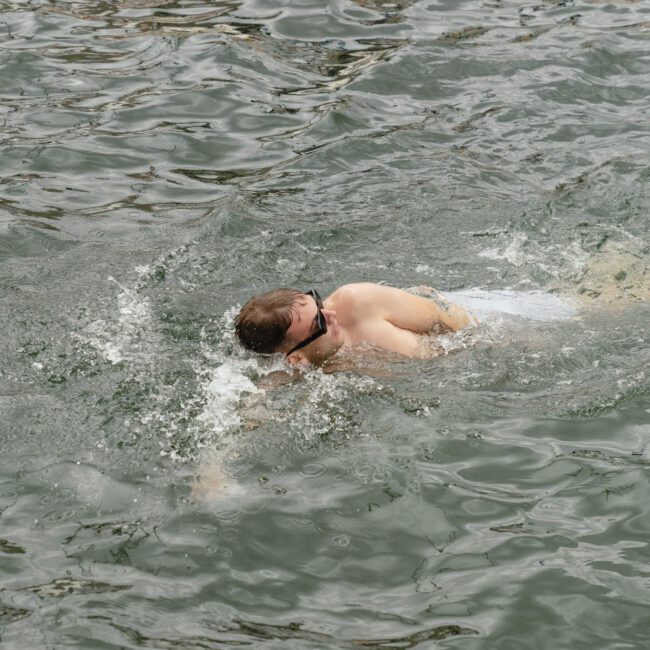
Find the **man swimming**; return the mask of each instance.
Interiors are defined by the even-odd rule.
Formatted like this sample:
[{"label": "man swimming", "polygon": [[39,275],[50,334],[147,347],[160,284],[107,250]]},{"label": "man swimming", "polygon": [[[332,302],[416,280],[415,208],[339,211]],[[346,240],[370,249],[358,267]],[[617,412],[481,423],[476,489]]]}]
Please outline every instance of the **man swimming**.
[{"label": "man swimming", "polygon": [[290,364],[295,366],[320,365],[344,348],[366,345],[416,358],[431,356],[423,343],[422,334],[456,331],[472,323],[471,319],[462,307],[442,301],[435,302],[399,289],[370,283],[356,283],[342,286],[323,301],[314,289],[305,293],[292,289],[277,289],[250,299],[241,310],[235,321],[236,333],[244,348],[261,353],[283,353]]}]

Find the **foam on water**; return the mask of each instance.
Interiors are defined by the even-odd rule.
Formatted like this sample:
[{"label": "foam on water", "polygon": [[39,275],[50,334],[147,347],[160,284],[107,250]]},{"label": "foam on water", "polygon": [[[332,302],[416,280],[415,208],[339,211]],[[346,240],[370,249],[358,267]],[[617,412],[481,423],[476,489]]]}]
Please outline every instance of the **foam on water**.
[{"label": "foam on water", "polygon": [[86,342],[99,352],[106,360],[114,364],[131,359],[142,350],[142,342],[145,332],[150,329],[151,321],[151,307],[148,299],[138,294],[138,292],[121,284],[110,275],[108,280],[118,286],[116,318],[112,321],[97,319],[88,324],[84,333]]},{"label": "foam on water", "polygon": [[524,247],[528,240],[528,236],[523,233],[516,233],[508,243],[502,248],[488,248],[478,253],[479,257],[495,260],[504,260],[515,266],[521,266],[530,261],[530,255],[524,251]]},{"label": "foam on water", "polygon": [[[533,269],[539,272],[548,280],[556,280],[561,277],[568,278],[575,277],[582,272],[588,263],[590,255],[576,239],[567,245],[550,244],[546,246],[540,246],[539,242],[531,241],[529,235],[522,232],[515,232],[502,235],[503,241],[501,245],[484,249],[477,252],[479,257],[495,261],[505,262],[513,267]],[[530,281],[525,279],[524,284]]]},{"label": "foam on water", "polygon": [[233,427],[237,426],[242,422],[237,410],[237,406],[241,398],[245,395],[261,392],[247,375],[246,371],[254,371],[260,367],[253,360],[229,359],[208,372],[208,379],[202,386],[206,401],[204,409],[197,417],[198,421],[206,424],[214,434],[218,436]]}]

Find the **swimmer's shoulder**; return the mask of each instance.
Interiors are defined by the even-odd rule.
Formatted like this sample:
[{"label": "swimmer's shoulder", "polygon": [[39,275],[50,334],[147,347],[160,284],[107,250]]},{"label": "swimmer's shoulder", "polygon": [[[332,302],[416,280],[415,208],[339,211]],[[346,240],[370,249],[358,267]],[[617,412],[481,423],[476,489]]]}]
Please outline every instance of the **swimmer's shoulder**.
[{"label": "swimmer's shoulder", "polygon": [[360,310],[365,309],[367,305],[371,302],[373,293],[382,285],[365,282],[344,284],[337,289],[325,300],[325,308],[336,310],[339,315],[356,313]]}]

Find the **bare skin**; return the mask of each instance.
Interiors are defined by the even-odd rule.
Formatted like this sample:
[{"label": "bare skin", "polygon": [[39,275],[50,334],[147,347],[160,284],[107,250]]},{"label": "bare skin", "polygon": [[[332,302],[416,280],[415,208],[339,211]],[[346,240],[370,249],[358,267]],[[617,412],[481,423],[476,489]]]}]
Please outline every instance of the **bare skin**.
[{"label": "bare skin", "polygon": [[[431,300],[391,287],[369,283],[356,283],[342,286],[324,300],[322,312],[327,324],[327,332],[307,346],[289,354],[287,360],[293,366],[320,365],[342,349],[365,345],[415,358],[428,356],[423,349],[421,334],[454,331],[471,324],[471,319],[461,307],[453,304],[443,308]],[[287,353],[296,345],[310,336],[316,328],[317,305],[311,296],[305,296],[296,306],[295,313],[280,351]]]}]

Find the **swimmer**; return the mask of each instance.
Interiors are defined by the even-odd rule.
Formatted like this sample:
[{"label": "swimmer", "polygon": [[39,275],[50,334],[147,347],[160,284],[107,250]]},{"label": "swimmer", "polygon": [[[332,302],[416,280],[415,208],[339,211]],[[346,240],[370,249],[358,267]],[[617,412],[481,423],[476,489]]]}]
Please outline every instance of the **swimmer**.
[{"label": "swimmer", "polygon": [[431,349],[424,345],[422,335],[455,331],[475,323],[460,305],[447,302],[443,295],[427,287],[431,300],[396,288],[370,283],[356,283],[342,286],[323,301],[314,289],[304,292],[292,289],[277,289],[250,299],[241,310],[235,321],[236,334],[244,347],[255,352],[284,354],[289,364],[297,367],[313,365],[319,366],[343,349],[365,345],[414,358],[431,357]]}]

